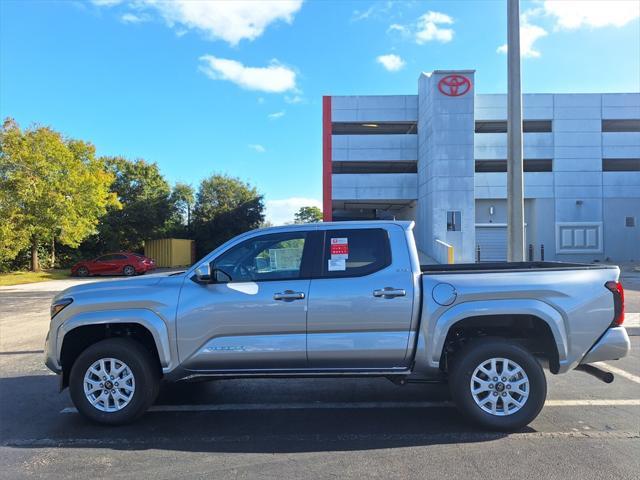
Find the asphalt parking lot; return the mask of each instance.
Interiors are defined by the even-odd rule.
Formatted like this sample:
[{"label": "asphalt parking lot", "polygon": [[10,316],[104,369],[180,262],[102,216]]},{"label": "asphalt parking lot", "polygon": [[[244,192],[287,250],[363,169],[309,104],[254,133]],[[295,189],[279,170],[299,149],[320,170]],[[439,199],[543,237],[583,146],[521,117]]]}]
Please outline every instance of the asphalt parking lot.
[{"label": "asphalt parking lot", "polygon": [[[209,383],[164,386],[153,410],[132,426],[109,428],[89,424],[75,412],[66,391],[58,394],[56,377],[44,367],[42,349],[48,323],[48,305],[53,295],[73,282],[94,280],[67,280],[0,288],[0,478],[269,478],[288,479],[311,478],[528,478],[636,479],[640,470],[640,337],[633,336],[631,356],[610,364],[617,374],[615,382],[609,386],[579,371],[560,376],[548,375],[549,401],[542,413],[525,431],[508,435],[481,431],[464,423],[448,401],[447,387],[415,385],[399,387],[383,379],[261,380],[228,380]],[[634,303],[640,296],[640,281],[637,290],[626,288]]]}]

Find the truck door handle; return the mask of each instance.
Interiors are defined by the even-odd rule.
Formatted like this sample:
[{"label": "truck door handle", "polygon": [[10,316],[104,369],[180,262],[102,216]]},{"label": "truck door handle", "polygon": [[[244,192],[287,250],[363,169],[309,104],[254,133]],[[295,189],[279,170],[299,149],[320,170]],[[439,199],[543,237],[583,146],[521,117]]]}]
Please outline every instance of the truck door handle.
[{"label": "truck door handle", "polygon": [[390,287],[386,287],[383,289],[378,289],[373,291],[373,296],[376,297],[392,298],[395,297],[406,296],[406,290],[402,289],[397,289]]},{"label": "truck door handle", "polygon": [[302,292],[297,292],[290,290],[286,290],[283,292],[274,293],[273,298],[275,300],[286,301],[290,301],[300,299],[304,299],[306,295]]}]

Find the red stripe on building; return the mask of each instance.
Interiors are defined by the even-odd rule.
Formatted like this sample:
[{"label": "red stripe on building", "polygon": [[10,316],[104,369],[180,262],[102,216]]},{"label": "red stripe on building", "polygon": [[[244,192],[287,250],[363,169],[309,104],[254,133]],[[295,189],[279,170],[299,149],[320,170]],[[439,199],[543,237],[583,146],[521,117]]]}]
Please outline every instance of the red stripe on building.
[{"label": "red stripe on building", "polygon": [[323,96],[323,122],[322,126],[323,131],[322,135],[323,151],[323,221],[332,221],[332,131],[331,108],[331,96]]}]

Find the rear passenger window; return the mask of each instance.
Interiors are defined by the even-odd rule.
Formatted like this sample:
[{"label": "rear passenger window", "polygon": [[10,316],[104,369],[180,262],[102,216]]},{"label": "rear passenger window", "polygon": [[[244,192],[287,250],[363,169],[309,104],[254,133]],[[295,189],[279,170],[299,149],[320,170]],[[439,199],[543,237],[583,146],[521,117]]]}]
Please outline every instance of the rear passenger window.
[{"label": "rear passenger window", "polygon": [[391,264],[391,257],[388,234],[385,229],[356,229],[350,230],[330,230],[325,232],[325,238],[322,273],[322,277],[344,277],[368,275],[384,268]]}]

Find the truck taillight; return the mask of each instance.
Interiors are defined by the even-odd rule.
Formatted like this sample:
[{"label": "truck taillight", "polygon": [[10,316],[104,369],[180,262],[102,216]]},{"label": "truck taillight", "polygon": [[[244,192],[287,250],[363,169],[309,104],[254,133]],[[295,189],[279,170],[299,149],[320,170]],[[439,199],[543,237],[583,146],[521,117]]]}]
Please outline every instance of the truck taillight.
[{"label": "truck taillight", "polygon": [[622,285],[620,282],[610,281],[605,283],[605,287],[612,292],[614,299],[614,318],[612,324],[613,327],[621,326],[624,321],[624,290]]}]

